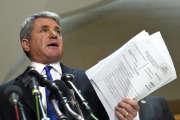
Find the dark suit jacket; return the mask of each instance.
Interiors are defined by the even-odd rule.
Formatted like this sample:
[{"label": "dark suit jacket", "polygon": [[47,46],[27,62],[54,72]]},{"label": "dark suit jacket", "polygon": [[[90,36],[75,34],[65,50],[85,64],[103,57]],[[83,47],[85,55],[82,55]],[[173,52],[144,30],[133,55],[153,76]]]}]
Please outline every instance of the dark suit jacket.
[{"label": "dark suit jacket", "polygon": [[145,97],[143,100],[139,101],[140,109],[139,113],[140,119],[141,120],[174,120],[173,114],[171,112],[165,99],[161,96],[148,96],[149,97]]},{"label": "dark suit jacket", "polygon": [[[88,102],[91,107],[93,112],[99,119],[100,120],[108,120],[109,118],[103,106],[97,96],[90,82],[84,72],[84,71],[76,69],[69,68],[61,64],[62,72],[65,73],[70,73],[75,75],[75,78],[74,83],[76,86],[81,92],[84,97]],[[146,100],[146,104],[142,104],[140,101],[140,119],[143,120],[173,120],[172,114],[170,112],[164,99],[160,97],[147,97]],[[12,84],[13,84],[17,85],[21,87],[23,91],[23,97],[20,102],[24,105],[25,113],[27,117],[28,120],[36,120],[35,102],[33,97],[32,94],[32,90],[28,87],[29,84],[26,79],[26,75],[27,69],[25,72],[14,80],[11,81],[0,87],[0,93],[1,99],[3,96],[2,91],[8,86]],[[14,109],[8,102],[7,100],[0,99],[0,120],[14,120],[16,119]],[[82,107],[86,120],[90,120],[89,116],[88,115]]]}]

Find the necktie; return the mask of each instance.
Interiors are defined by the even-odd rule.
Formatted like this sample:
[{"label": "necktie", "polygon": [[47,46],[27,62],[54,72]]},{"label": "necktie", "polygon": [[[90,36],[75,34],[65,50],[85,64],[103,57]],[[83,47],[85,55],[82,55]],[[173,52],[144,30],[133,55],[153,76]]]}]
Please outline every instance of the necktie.
[{"label": "necktie", "polygon": [[[57,116],[54,110],[53,106],[48,99],[48,97],[50,93],[50,92],[46,87],[46,94],[47,108],[47,114],[50,119],[51,120],[57,120]],[[47,66],[43,69],[45,69],[47,77],[52,81],[53,81],[52,74],[51,76],[50,70],[53,68],[51,66]]]}]

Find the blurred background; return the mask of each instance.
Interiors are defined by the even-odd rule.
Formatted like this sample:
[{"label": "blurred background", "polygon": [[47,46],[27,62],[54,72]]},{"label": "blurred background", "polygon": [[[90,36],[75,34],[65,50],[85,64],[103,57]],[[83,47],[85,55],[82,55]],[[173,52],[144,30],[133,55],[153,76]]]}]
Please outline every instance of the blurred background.
[{"label": "blurred background", "polygon": [[[33,1],[23,0],[0,0],[0,46],[0,60],[1,58],[0,67],[1,65],[0,74],[0,85],[14,78],[24,71],[24,69],[28,66],[29,62],[22,51],[19,40],[19,33],[21,24],[25,18],[33,13],[46,10],[58,13],[62,18],[62,23],[64,42],[64,55],[62,61],[64,64],[72,67],[83,69],[87,69],[93,66],[100,60],[104,58],[119,48],[135,35],[143,30],[145,30],[151,34],[155,32],[160,31],[164,39],[173,60],[176,69],[177,75],[180,71],[180,43],[179,39],[180,31],[180,0],[115,0],[43,0]],[[153,95],[160,95],[165,97],[174,114],[180,113],[180,94],[177,93],[180,91],[180,83],[179,78],[171,83],[157,90]]]}]

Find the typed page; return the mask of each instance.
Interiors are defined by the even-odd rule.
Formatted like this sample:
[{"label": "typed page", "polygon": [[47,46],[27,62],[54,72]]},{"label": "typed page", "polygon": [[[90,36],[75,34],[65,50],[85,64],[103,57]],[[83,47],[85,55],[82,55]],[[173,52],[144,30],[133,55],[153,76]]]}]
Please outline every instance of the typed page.
[{"label": "typed page", "polygon": [[[129,98],[133,98],[139,100],[153,92],[155,90],[176,78],[175,70],[173,64],[169,62],[171,58],[170,58],[169,54],[161,54],[162,51],[158,50],[151,41],[152,37],[151,38],[147,32],[143,31],[137,35],[115,52],[106,58],[99,62],[99,63],[88,70],[86,72],[87,75],[94,87],[100,99],[108,113],[111,119],[113,120],[115,119],[114,112],[114,108],[116,104],[126,97]],[[162,42],[155,42],[160,43]],[[161,45],[159,44],[156,46]]]}]

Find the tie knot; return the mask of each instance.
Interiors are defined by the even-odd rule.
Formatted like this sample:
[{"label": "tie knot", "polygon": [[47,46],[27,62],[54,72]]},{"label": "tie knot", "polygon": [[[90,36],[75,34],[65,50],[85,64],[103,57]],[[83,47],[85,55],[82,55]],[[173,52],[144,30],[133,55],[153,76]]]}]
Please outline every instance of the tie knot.
[{"label": "tie knot", "polygon": [[52,68],[52,66],[45,66],[44,68],[46,72],[50,72],[50,71]]},{"label": "tie knot", "polygon": [[49,80],[53,80],[52,76],[50,72],[50,71],[52,68],[52,66],[45,66],[44,68],[46,72],[46,74],[49,79]]}]

